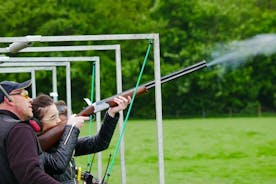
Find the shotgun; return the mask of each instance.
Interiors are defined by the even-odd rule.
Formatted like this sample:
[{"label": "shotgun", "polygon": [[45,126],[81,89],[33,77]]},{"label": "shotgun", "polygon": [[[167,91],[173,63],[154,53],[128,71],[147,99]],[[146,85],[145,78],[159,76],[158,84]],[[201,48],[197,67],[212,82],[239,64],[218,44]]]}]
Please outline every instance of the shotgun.
[{"label": "shotgun", "polygon": [[[133,97],[135,90],[135,88],[133,88],[126,91],[105,99],[101,100],[90,105],[81,111],[78,115],[79,116],[89,116],[101,111],[108,109],[109,107],[113,107],[117,105],[114,101],[115,96]],[[41,145],[41,147],[43,151],[47,151],[55,145],[61,137],[63,133],[65,124],[61,124],[52,128],[46,132],[37,137]],[[161,77],[161,84],[162,84],[193,72],[201,69],[207,67],[206,61],[202,61],[198,63],[190,66],[181,70],[177,71],[165,76]],[[138,87],[136,92],[136,96],[140,96],[142,94],[147,93],[149,89],[155,87],[155,81],[151,81]]]}]

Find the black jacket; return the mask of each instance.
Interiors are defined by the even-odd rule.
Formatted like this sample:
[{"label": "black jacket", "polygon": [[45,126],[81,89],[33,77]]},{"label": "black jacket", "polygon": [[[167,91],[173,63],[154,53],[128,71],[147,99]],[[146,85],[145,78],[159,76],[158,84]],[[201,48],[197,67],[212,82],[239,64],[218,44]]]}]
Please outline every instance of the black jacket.
[{"label": "black jacket", "polygon": [[[64,173],[72,157],[74,149],[78,140],[78,136],[80,132],[78,128],[70,126],[71,125],[66,125],[64,131],[63,135],[60,140],[57,146],[53,149],[48,152],[44,152],[41,156],[44,163],[44,168],[47,173],[51,175],[56,174],[60,174]],[[69,136],[69,138],[65,144],[65,142],[68,136]],[[70,132],[71,129],[71,134]]]},{"label": "black jacket", "polygon": [[[119,118],[119,113],[116,113],[114,118],[110,117],[106,112],[102,126],[98,133],[94,136],[90,136],[84,137],[77,139],[79,132],[76,127],[74,128],[66,145],[67,146],[63,146],[64,141],[66,138],[70,129],[69,126],[65,128],[65,131],[63,135],[61,140],[56,148],[44,155],[44,163],[45,171],[56,179],[64,184],[72,184],[76,182],[75,179],[76,172],[74,158],[73,160],[72,155],[74,150],[75,156],[85,155],[99,152],[103,150],[107,149],[110,143]],[[52,154],[58,155],[55,159]]]},{"label": "black jacket", "polygon": [[36,136],[34,131],[28,123],[29,122],[21,122],[16,115],[8,111],[0,110],[0,170],[1,171],[0,178],[0,183],[7,184],[55,184],[59,183],[45,173],[40,162],[39,157],[41,153],[39,144]]}]

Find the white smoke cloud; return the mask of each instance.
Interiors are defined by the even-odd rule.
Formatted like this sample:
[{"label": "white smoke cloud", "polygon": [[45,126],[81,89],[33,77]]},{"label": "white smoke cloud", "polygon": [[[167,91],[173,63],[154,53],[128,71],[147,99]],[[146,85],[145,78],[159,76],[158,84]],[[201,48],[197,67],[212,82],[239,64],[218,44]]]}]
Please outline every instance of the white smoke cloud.
[{"label": "white smoke cloud", "polygon": [[216,48],[212,54],[212,58],[213,60],[206,65],[210,66],[220,64],[227,66],[236,67],[244,63],[250,59],[258,55],[264,55],[268,56],[271,55],[276,52],[276,34],[261,34],[249,39],[244,40],[240,41],[235,41],[228,44],[223,44],[219,45],[217,49]]}]

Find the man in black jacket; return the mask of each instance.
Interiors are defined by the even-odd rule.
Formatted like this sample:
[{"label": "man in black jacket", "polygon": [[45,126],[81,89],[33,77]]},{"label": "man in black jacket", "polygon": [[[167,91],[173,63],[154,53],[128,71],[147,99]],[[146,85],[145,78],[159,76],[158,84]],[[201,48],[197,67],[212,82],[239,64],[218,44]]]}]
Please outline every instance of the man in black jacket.
[{"label": "man in black jacket", "polygon": [[9,81],[4,81],[0,83],[1,87],[0,94],[0,164],[1,162],[0,169],[1,172],[0,177],[0,184],[58,184],[58,182],[45,173],[42,165],[39,160],[39,156],[41,153],[40,147],[35,133],[33,128],[37,128],[38,127],[28,120],[33,116],[32,109],[31,100],[28,96],[28,92],[26,89],[31,86],[31,80],[22,83],[18,83]]}]

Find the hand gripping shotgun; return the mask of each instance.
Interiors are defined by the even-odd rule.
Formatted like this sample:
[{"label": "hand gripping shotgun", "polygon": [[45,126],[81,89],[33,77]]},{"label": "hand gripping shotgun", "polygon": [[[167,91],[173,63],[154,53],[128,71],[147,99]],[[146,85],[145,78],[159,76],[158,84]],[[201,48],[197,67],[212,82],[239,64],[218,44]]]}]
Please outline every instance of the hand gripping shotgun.
[{"label": "hand gripping shotgun", "polygon": [[[117,96],[131,97],[134,95],[135,89],[136,88],[133,88],[128,90],[111,97],[101,100],[90,105],[81,111],[78,115],[81,116],[89,116],[101,111],[105,110],[111,107],[117,106],[118,105],[114,102],[114,98]],[[46,132],[39,136],[38,137],[42,150],[46,151],[53,147],[60,139],[62,135],[64,130],[65,124],[60,124],[50,129]],[[200,62],[180,70],[169,74],[165,76],[161,77],[161,84],[162,84],[193,72],[201,69],[207,67],[206,61],[202,61]],[[155,81],[151,81],[138,87],[138,88],[136,92],[136,96],[138,96],[145,93],[150,89],[154,87],[155,87]]]}]

